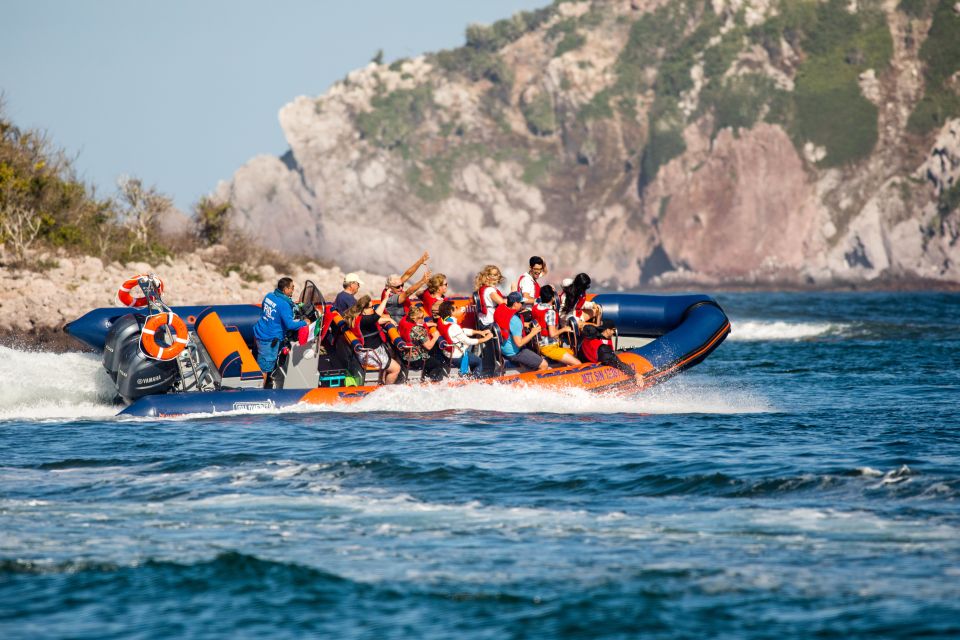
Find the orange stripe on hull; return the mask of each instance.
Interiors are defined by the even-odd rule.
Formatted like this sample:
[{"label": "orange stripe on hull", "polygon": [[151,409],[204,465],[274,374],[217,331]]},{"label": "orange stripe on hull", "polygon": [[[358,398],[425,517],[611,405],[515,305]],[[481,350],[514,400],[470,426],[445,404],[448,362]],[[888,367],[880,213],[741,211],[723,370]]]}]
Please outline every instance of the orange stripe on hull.
[{"label": "orange stripe on hull", "polygon": [[[554,389],[580,388],[592,391],[606,391],[622,386],[626,383],[633,384],[632,378],[615,368],[593,364],[584,364],[575,366],[516,374],[495,378],[471,379],[453,379],[449,384],[453,386],[461,386],[469,384],[493,384],[506,385],[519,384]],[[364,386],[343,388],[313,388],[305,394],[301,401],[310,404],[328,404],[356,402],[381,387],[377,386]],[[646,359],[631,353],[620,354],[622,359],[636,368],[642,373],[652,371],[653,367]]]}]

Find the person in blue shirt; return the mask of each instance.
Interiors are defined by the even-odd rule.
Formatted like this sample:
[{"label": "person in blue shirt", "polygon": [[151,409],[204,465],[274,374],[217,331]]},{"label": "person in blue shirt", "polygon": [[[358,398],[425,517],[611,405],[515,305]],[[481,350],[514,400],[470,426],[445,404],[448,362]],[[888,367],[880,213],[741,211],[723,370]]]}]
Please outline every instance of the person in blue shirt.
[{"label": "person in blue shirt", "polygon": [[306,326],[306,322],[294,319],[293,314],[294,303],[292,298],[295,288],[292,278],[284,277],[278,281],[276,290],[266,295],[262,303],[261,315],[253,330],[257,348],[257,363],[266,375],[264,388],[272,388],[271,374],[276,367],[279,349],[285,333]]},{"label": "person in blue shirt", "polygon": [[528,331],[524,334],[524,324],[519,312],[523,305],[523,298],[520,292],[511,292],[506,298],[505,303],[498,306],[494,315],[494,320],[500,329],[503,339],[501,350],[504,357],[511,362],[520,367],[531,370],[540,370],[548,368],[548,363],[545,359],[526,345],[535,339],[541,328],[538,323],[532,322]]},{"label": "person in blue shirt", "polygon": [[356,273],[351,272],[345,275],[343,281],[343,291],[338,293],[333,304],[333,309],[342,315],[349,309],[357,303],[356,295],[362,285],[364,284]]}]

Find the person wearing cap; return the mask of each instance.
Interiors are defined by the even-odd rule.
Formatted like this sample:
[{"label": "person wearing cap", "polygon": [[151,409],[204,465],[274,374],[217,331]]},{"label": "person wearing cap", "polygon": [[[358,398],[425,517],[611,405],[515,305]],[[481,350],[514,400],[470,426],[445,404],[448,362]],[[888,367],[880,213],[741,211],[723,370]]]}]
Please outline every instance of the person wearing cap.
[{"label": "person wearing cap", "polygon": [[356,295],[363,283],[356,273],[352,272],[344,276],[342,285],[343,291],[339,292],[336,297],[332,306],[334,310],[342,315],[349,309],[357,303]]},{"label": "person wearing cap", "polygon": [[527,330],[519,314],[523,304],[523,296],[518,292],[514,291],[507,295],[505,303],[498,306],[494,314],[494,323],[499,327],[502,338],[501,350],[505,358],[511,362],[526,369],[533,370],[546,369],[548,365],[547,361],[540,355],[525,345],[536,339],[541,330],[540,324],[534,322],[531,327]]},{"label": "person wearing cap", "polygon": [[585,326],[582,333],[581,348],[582,354],[587,361],[613,367],[633,378],[638,385],[643,385],[643,377],[641,373],[635,371],[632,367],[621,360],[613,349],[612,340],[616,328],[612,320],[604,318],[598,327],[593,325]]}]

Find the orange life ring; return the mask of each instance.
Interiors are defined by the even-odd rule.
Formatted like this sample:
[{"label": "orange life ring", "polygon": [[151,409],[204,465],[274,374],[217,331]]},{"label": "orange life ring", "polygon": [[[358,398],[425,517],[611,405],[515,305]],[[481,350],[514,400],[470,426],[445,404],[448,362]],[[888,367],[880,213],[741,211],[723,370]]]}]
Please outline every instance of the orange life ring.
[{"label": "orange life ring", "polygon": [[[135,288],[139,288],[139,280],[142,278],[149,278],[150,276],[141,274],[124,281],[117,293],[117,299],[120,304],[124,306],[137,308],[146,306],[148,302],[146,295],[141,292],[140,294],[135,294],[131,291]],[[162,295],[164,287],[162,280],[156,278],[158,292]]]},{"label": "orange life ring", "polygon": [[[181,353],[188,343],[188,331],[185,323],[178,315],[172,312],[167,312],[149,316],[145,323],[140,336],[140,345],[143,352],[149,357],[157,360],[166,361],[174,359]],[[155,335],[158,330],[166,325],[172,328],[174,335],[174,342],[168,346],[161,346],[157,341]]]}]

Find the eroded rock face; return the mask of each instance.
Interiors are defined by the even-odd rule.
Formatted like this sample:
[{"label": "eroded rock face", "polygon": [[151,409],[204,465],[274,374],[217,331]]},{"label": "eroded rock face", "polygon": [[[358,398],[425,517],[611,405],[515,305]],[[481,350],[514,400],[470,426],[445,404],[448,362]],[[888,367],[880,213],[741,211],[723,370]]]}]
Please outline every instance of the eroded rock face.
[{"label": "eroded rock face", "polygon": [[[483,264],[497,263],[512,280],[532,254],[546,256],[555,280],[583,270],[608,287],[680,282],[825,284],[894,278],[960,281],[956,212],[944,212],[938,201],[960,178],[960,121],[947,122],[928,154],[911,148],[905,124],[924,87],[914,24],[890,2],[883,8],[894,41],[891,65],[884,70],[866,69],[855,78],[861,94],[877,108],[878,141],[872,154],[850,166],[823,168],[827,150],[814,142],[791,139],[783,125],[764,123],[717,130],[701,96],[709,82],[701,55],[690,68],[690,83],[676,103],[685,122],[682,153],[661,166],[652,182],[638,181],[641,153],[650,138],[648,113],[654,101],[655,65],[636,70],[641,92],[632,110],[602,95],[618,82],[617,61],[629,38],[632,20],[671,3],[654,1],[562,3],[547,23],[505,45],[497,54],[511,75],[511,84],[447,73],[429,55],[389,66],[368,64],[318,98],[298,97],[280,111],[280,122],[291,149],[283,158],[255,157],[215,194],[234,203],[233,224],[271,248],[328,259],[348,270],[401,271],[424,250],[431,251],[431,266],[464,289]],[[776,55],[747,40],[725,73],[727,79],[763,75],[780,91],[792,93],[803,54],[781,37]],[[366,137],[357,120],[395,92],[429,90],[428,102],[394,142]],[[776,0],[713,0],[712,8],[723,24],[708,46],[715,46],[743,20],[755,27],[779,13]],[[560,54],[551,27],[574,24],[582,44]],[[552,110],[553,130],[530,125],[535,105]],[[904,160],[924,156],[919,167]]]},{"label": "eroded rock face", "polygon": [[672,162],[661,171],[650,193],[656,198],[647,209],[655,222],[664,249],[674,262],[687,270],[714,277],[749,281],[762,280],[775,274],[800,273],[822,246],[818,223],[820,218],[814,189],[792,142],[779,126],[761,125],[736,137],[730,129],[722,130],[707,153],[689,158],[685,156]]}]

